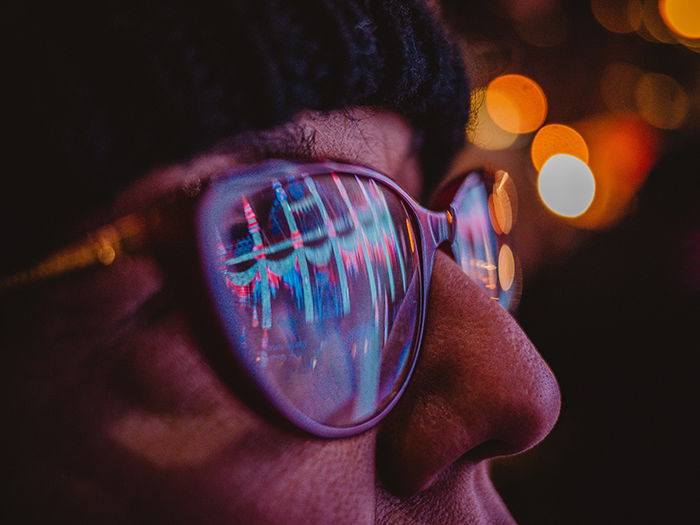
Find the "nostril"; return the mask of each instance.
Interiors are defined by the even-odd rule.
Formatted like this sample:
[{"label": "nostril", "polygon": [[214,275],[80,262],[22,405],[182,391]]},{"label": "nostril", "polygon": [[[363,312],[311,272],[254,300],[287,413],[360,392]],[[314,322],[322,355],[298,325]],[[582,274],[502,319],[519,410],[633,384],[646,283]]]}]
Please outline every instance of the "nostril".
[{"label": "nostril", "polygon": [[[389,492],[399,497],[409,497],[432,486],[439,477],[444,473],[447,469],[417,469],[413,473],[411,465],[392,465],[392,455],[387,450],[380,446],[377,451],[378,482]],[[512,455],[518,452],[516,448],[504,441],[493,439],[480,444],[470,449],[461,456],[452,461],[446,461],[444,466],[457,465],[461,468],[471,469],[485,460]]]},{"label": "nostril", "polygon": [[504,441],[497,439],[491,439],[480,444],[467,451],[462,457],[462,461],[477,463],[484,460],[494,458],[511,455],[518,452],[518,448]]}]

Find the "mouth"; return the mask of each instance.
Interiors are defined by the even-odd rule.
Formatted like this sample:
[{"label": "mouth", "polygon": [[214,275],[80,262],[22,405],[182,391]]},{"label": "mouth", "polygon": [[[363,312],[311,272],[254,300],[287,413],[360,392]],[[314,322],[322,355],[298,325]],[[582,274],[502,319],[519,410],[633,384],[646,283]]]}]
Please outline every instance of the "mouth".
[{"label": "mouth", "polygon": [[487,462],[482,462],[476,465],[464,466],[457,464],[447,470],[428,488],[404,498],[395,496],[379,485],[376,491],[376,505],[375,524],[388,525],[410,524],[430,525],[434,524],[447,525],[518,525],[493,485],[489,473],[489,466]]}]

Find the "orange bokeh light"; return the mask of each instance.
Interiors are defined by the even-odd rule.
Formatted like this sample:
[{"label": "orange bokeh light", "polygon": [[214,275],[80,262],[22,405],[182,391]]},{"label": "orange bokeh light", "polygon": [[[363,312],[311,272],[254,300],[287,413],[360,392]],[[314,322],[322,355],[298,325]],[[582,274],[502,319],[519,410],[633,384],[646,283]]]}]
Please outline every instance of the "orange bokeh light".
[{"label": "orange bokeh light", "polygon": [[515,257],[512,250],[507,244],[503,244],[499,252],[498,259],[498,275],[500,284],[504,291],[508,291],[512,286],[515,280],[516,274],[516,266]]},{"label": "orange bokeh light", "polygon": [[697,0],[659,0],[659,11],[666,25],[675,33],[686,38],[700,38],[700,2]]},{"label": "orange bokeh light", "polygon": [[533,164],[537,171],[540,171],[545,162],[554,155],[561,154],[567,154],[578,158],[587,164],[589,157],[589,152],[585,141],[581,135],[575,130],[568,126],[560,124],[548,124],[540,129],[534,137],[531,147],[531,156]]},{"label": "orange bokeh light", "polygon": [[532,132],[541,126],[547,116],[547,99],[541,87],[533,80],[522,75],[514,74],[509,74],[497,77],[489,83],[486,92],[486,107],[489,114],[494,123],[504,130],[511,133],[520,134]]},{"label": "orange bokeh light", "polygon": [[591,0],[591,8],[594,16],[600,24],[611,32],[620,33],[629,33],[639,29],[641,22],[642,1],[638,0],[615,1],[605,0]]},{"label": "orange bokeh light", "polygon": [[495,123],[494,123],[487,110],[485,102],[486,92],[485,88],[479,88],[472,93],[471,100],[471,111],[472,119],[466,131],[467,139],[479,148],[487,150],[501,150],[506,149],[513,145],[517,139],[518,135],[504,130]]},{"label": "orange bokeh light", "polygon": [[498,234],[507,234],[511,232],[517,213],[517,190],[514,181],[506,171],[499,170],[495,175],[493,190],[488,199],[489,213],[492,226]]},{"label": "orange bokeh light", "polygon": [[586,228],[605,228],[615,223],[625,215],[633,201],[634,196],[641,187],[658,156],[660,146],[658,133],[635,113],[621,112],[590,117],[575,124],[575,128],[581,133],[589,148],[589,165],[596,179],[596,192],[594,200],[586,213],[574,220],[575,225]]}]

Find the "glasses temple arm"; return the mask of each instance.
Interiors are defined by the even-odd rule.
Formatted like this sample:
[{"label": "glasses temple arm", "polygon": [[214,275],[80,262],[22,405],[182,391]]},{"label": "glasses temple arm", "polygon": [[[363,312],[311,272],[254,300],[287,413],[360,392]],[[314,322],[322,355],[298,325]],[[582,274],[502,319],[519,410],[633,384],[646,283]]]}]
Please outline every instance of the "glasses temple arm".
[{"label": "glasses temple arm", "polygon": [[8,276],[0,276],[0,292],[18,289],[34,283],[43,281],[78,270],[100,265],[106,266],[110,265],[124,253],[139,253],[146,243],[147,233],[147,221],[144,215],[136,213],[119,219],[110,225],[104,226],[88,234],[85,239],[56,252],[38,263]]}]

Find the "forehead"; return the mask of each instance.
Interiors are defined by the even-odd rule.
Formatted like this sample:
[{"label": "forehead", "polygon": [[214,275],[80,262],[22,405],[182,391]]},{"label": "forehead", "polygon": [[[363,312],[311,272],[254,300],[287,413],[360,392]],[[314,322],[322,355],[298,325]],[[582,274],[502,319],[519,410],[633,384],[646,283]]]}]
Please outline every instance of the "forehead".
[{"label": "forehead", "polygon": [[175,164],[149,173],[129,188],[117,199],[116,209],[127,209],[143,205],[162,194],[179,187],[193,179],[206,179],[237,166],[272,158],[288,158],[307,161],[327,159],[368,166],[393,178],[412,195],[417,196],[421,188],[421,176],[414,144],[414,132],[406,120],[397,114],[389,111],[364,108],[322,113],[309,111],[301,114],[291,122],[277,128],[231,137],[212,151],[203,154],[187,163]]}]

